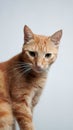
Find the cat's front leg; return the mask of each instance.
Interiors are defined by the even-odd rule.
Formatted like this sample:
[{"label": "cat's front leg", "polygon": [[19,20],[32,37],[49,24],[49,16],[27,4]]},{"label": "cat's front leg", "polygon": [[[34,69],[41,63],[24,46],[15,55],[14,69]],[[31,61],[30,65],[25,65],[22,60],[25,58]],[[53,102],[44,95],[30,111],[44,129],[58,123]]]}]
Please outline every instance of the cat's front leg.
[{"label": "cat's front leg", "polygon": [[13,130],[12,125],[13,127],[13,117],[11,107],[9,103],[4,101],[0,99],[0,130]]},{"label": "cat's front leg", "polygon": [[13,108],[14,114],[20,127],[20,130],[34,130],[34,128],[32,118],[32,114],[30,106],[29,107],[27,103],[23,101],[24,102],[19,103],[15,103],[17,102],[13,103]]}]

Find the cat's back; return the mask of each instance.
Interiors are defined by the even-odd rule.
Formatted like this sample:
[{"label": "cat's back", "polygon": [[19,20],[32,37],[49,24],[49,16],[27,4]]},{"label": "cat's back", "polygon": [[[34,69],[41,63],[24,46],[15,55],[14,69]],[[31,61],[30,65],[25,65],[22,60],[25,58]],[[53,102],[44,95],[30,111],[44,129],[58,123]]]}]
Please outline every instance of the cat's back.
[{"label": "cat's back", "polygon": [[5,70],[6,66],[5,68],[6,64],[5,62],[1,63],[0,64],[0,96],[3,92],[4,94],[5,88],[6,84],[5,86],[6,82],[6,72],[5,74],[6,68]]},{"label": "cat's back", "polygon": [[1,82],[4,78],[5,73],[4,75],[5,69],[5,61],[4,63],[0,63],[0,85],[1,83]]},{"label": "cat's back", "polygon": [[1,62],[0,65],[0,71],[5,71],[6,66],[7,62]]}]

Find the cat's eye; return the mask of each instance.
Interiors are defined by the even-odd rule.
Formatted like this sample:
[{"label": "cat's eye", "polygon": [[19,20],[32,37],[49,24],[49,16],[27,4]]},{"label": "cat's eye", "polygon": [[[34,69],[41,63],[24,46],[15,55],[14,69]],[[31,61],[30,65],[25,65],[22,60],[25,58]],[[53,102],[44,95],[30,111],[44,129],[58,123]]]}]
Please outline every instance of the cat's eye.
[{"label": "cat's eye", "polygon": [[50,58],[52,54],[50,53],[46,53],[45,56],[46,58]]},{"label": "cat's eye", "polygon": [[30,56],[35,57],[36,53],[37,52],[31,51],[29,51]]}]

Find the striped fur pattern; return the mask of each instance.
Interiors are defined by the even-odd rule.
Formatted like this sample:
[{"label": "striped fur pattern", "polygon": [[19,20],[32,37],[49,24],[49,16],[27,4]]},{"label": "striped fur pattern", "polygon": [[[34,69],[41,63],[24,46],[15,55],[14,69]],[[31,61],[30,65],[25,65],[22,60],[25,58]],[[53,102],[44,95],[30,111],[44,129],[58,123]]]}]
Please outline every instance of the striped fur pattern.
[{"label": "striped fur pattern", "polygon": [[62,30],[58,31],[51,36],[48,37],[48,36],[37,35],[33,33],[29,27],[25,25],[24,28],[24,42],[23,46],[22,51],[21,53],[15,56],[6,62],[0,63],[0,130],[15,130],[14,126],[14,120],[16,119],[19,125],[20,129],[21,130],[36,130],[34,129],[33,120],[33,111],[35,106],[38,102],[43,89],[44,88],[47,76],[47,73],[52,63],[56,60],[58,52],[59,44],[62,34]]}]

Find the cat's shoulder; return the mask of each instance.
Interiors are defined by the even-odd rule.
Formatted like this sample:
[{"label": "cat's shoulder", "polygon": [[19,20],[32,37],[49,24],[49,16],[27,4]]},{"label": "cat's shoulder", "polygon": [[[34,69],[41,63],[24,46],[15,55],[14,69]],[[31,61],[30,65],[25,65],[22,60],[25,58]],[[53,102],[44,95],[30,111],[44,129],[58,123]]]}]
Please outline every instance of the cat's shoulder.
[{"label": "cat's shoulder", "polygon": [[6,64],[7,63],[3,62],[1,63],[0,64],[0,69],[1,73],[5,68]]},{"label": "cat's shoulder", "polygon": [[5,81],[5,64],[4,63],[0,63],[0,89],[3,88]]}]

